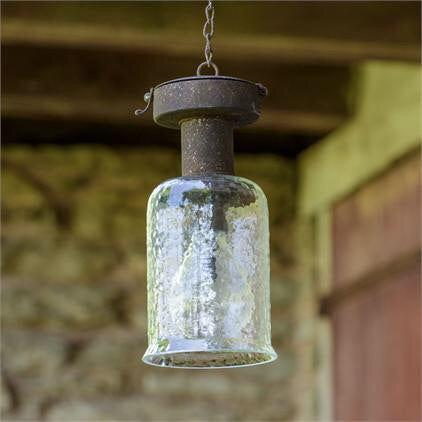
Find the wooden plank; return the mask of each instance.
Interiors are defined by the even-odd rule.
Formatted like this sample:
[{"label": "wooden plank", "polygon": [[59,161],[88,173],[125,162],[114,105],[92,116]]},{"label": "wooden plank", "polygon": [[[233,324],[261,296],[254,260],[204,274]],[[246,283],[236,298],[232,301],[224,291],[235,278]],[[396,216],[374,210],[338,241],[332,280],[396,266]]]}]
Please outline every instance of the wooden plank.
[{"label": "wooden plank", "polygon": [[[136,54],[125,51],[110,51],[82,49],[65,47],[33,47],[26,45],[7,45],[3,47],[2,109],[3,115],[22,118],[35,117],[45,118],[52,117],[132,124],[152,124],[152,119],[144,117],[134,118],[132,111],[143,105],[143,93],[160,82],[193,73],[197,62],[177,57],[162,57],[156,53]],[[221,61],[220,66],[229,74],[264,83],[268,87],[270,94],[264,103],[263,116],[253,128],[257,130],[268,130],[281,133],[296,133],[322,136],[342,124],[348,116],[347,90],[352,76],[348,67],[283,65],[262,66],[253,61],[241,69],[232,60]]]},{"label": "wooden plank", "polygon": [[[406,257],[419,256],[421,240],[420,236],[421,230],[420,218],[421,214],[420,154],[416,152],[404,159],[385,174],[375,180],[335,206],[333,212],[333,243],[335,247],[333,251],[333,269],[334,289],[355,284],[362,278],[367,279],[373,272],[377,273],[384,268],[387,273],[392,271],[402,260],[401,266],[406,263]],[[374,274],[373,279],[381,278]]]},{"label": "wooden plank", "polygon": [[[216,23],[218,30],[215,41],[220,58],[235,51],[240,60],[253,57],[265,61],[281,60],[350,62],[367,59],[420,60],[420,5],[416,2],[247,2],[241,4],[233,2],[217,2],[216,7]],[[88,45],[107,45],[122,48],[154,48],[166,54],[183,51],[187,54],[196,54],[202,42],[200,30],[203,19],[203,4],[196,2],[107,2],[98,7],[98,2],[17,2],[4,1],[1,6],[4,19],[3,39],[10,41],[49,43],[84,43]],[[241,19],[234,19],[241,11]]]},{"label": "wooden plank", "polygon": [[[317,320],[316,329],[314,353],[318,356],[318,364],[315,365],[315,385],[314,389],[315,403],[315,413],[319,421],[333,421],[333,378],[332,332],[330,320],[327,318],[319,318],[315,315]],[[313,280],[314,290],[318,297],[325,295],[329,292],[332,286],[332,238],[331,234],[332,218],[332,210],[328,208],[314,216],[314,257],[315,269],[313,275]]]},{"label": "wooden plank", "polygon": [[333,290],[323,303],[326,312],[330,312],[333,329],[334,345],[334,370],[335,420],[420,420],[421,366],[421,327],[420,312],[421,308],[420,227],[420,154],[415,152],[401,160],[393,167],[336,205],[333,210]]},{"label": "wooden plank", "polygon": [[335,309],[332,316],[334,340],[334,368],[335,420],[420,420],[421,368],[420,279],[420,267],[418,262],[399,274],[391,274],[389,282],[354,297],[350,301]]},{"label": "wooden plank", "polygon": [[369,292],[373,289],[378,288],[386,282],[394,281],[393,276],[398,276],[408,268],[420,262],[421,252],[420,247],[414,251],[402,255],[397,257],[386,265],[376,268],[360,278],[351,280],[347,285],[334,289],[332,293],[322,297],[320,304],[320,313],[323,315],[332,315],[334,311],[344,304],[365,292]]},{"label": "wooden plank", "polygon": [[[215,53],[216,60],[221,59],[231,59],[240,62],[258,60],[264,63],[321,63],[348,64],[371,59],[384,60],[420,61],[420,49],[418,45],[397,45],[369,42],[343,40],[311,39],[304,39],[299,37],[283,36],[266,37],[259,35],[253,38],[233,37],[221,40],[216,44]],[[176,36],[170,32],[157,34],[140,33],[134,30],[122,29],[116,33],[104,28],[64,25],[58,27],[37,23],[18,21],[6,21],[2,27],[2,45],[22,44],[36,46],[73,46],[81,48],[119,50],[130,51],[134,53],[145,53],[152,52],[166,56],[199,57],[203,42],[200,36],[184,37],[180,35]]]}]

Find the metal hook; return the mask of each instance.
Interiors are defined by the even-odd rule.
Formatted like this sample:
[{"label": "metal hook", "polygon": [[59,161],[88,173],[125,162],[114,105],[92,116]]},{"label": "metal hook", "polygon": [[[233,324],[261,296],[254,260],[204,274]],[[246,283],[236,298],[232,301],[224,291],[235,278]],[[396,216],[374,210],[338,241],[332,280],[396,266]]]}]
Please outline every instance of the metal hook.
[{"label": "metal hook", "polygon": [[147,104],[145,108],[141,109],[136,109],[134,113],[137,116],[141,115],[147,111],[152,101],[153,97],[154,88],[150,88],[150,90],[144,94],[144,100]]},{"label": "metal hook", "polygon": [[206,65],[209,69],[210,68],[212,67],[214,71],[214,75],[217,76],[219,75],[219,70],[217,66],[214,62],[206,63],[208,62],[204,61],[198,66],[197,71],[197,76],[201,76],[201,71]]},{"label": "metal hook", "polygon": [[256,84],[256,85],[258,89],[259,94],[265,97],[266,96],[268,95],[268,90],[263,84],[259,83]]}]

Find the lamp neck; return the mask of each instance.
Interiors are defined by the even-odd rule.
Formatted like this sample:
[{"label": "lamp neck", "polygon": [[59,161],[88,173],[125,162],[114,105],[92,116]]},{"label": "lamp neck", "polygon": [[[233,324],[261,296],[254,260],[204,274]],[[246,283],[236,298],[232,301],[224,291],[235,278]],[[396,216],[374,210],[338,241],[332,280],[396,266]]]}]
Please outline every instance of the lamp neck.
[{"label": "lamp neck", "polygon": [[196,117],[184,120],[180,123],[181,129],[182,176],[200,176],[212,174],[219,174],[234,175],[233,131],[233,125],[231,121],[209,116],[211,117]]}]

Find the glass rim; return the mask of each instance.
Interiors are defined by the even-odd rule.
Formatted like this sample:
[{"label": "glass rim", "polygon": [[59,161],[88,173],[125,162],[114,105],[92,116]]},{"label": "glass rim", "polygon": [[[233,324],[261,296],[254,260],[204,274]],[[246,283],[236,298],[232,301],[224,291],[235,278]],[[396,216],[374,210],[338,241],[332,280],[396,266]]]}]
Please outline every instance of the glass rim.
[{"label": "glass rim", "polygon": [[[256,351],[241,349],[228,349],[206,350],[195,350],[191,349],[170,351],[154,353],[145,353],[142,358],[142,362],[149,365],[162,368],[183,369],[229,369],[255,366],[270,363],[274,361],[278,358],[278,355],[271,346],[271,351]],[[161,365],[150,360],[155,357],[163,357],[172,355],[187,354],[194,354],[192,353],[213,354],[224,353],[228,354],[245,353],[250,353],[268,356],[268,359],[258,362],[234,365],[208,366],[193,366]]]}]

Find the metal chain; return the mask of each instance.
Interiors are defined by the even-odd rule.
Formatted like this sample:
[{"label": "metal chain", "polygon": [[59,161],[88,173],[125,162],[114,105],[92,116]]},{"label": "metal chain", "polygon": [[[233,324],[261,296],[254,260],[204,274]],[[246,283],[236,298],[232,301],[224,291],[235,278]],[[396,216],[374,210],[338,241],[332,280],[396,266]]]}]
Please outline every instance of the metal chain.
[{"label": "metal chain", "polygon": [[203,28],[203,35],[206,40],[205,52],[204,50],[206,61],[208,66],[212,65],[211,64],[213,53],[211,44],[211,40],[214,34],[214,17],[215,11],[211,0],[209,0],[205,10],[206,21]]},{"label": "metal chain", "polygon": [[[212,61],[213,53],[211,42],[211,40],[214,34],[214,18],[215,12],[212,0],[208,0],[205,10],[206,21],[203,27],[203,35],[206,41],[204,52],[205,56],[205,61],[200,64],[197,68],[197,76],[201,76],[201,71],[206,65],[209,69],[212,67],[216,77],[219,73],[219,70],[216,64]],[[153,100],[154,88],[151,88],[144,96],[144,101],[148,104],[142,109],[136,109],[134,114],[138,116],[144,113],[148,110]]]},{"label": "metal chain", "polygon": [[215,12],[212,0],[208,0],[205,10],[206,21],[203,27],[203,35],[206,41],[204,53],[205,55],[205,61],[198,66],[197,70],[197,74],[199,77],[204,66],[214,69],[215,75],[218,75],[219,71],[215,63],[212,61],[213,53],[211,42],[211,40],[214,34],[214,16]]}]

